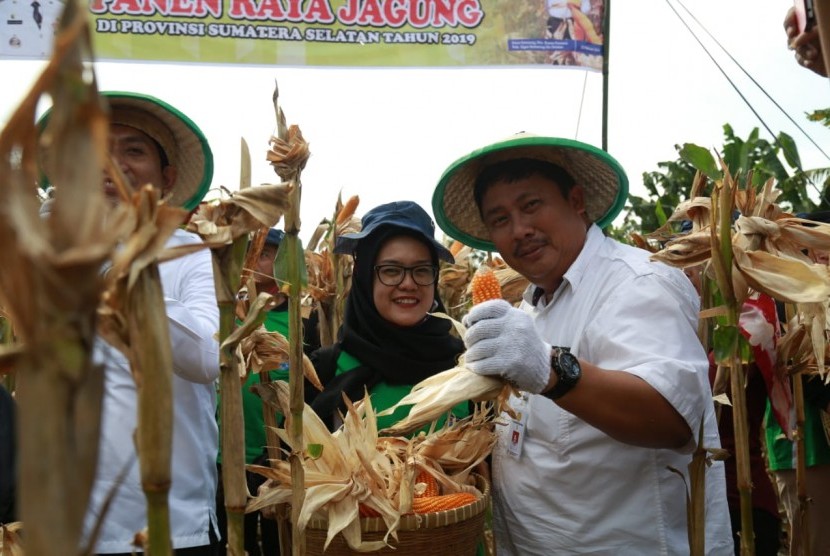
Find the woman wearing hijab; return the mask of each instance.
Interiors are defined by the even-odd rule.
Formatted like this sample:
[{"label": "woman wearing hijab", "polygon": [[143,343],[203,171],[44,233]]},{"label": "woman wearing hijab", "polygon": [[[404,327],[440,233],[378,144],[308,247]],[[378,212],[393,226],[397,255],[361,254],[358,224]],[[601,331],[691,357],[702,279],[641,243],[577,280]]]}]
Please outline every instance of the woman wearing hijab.
[{"label": "woman wearing hijab", "polygon": [[[464,348],[463,341],[451,335],[451,321],[429,315],[434,312],[446,312],[437,290],[439,260],[453,262],[452,254],[434,238],[434,224],[422,208],[408,200],[378,206],[364,215],[361,232],[340,236],[335,247],[337,253],[354,255],[353,283],[348,298],[338,343],[317,351],[310,357],[325,388],[310,404],[332,430],[339,425],[338,411],[344,411],[342,392],[353,402],[362,399],[366,390],[370,393],[373,405],[378,412],[394,405],[408,393],[413,386],[426,378],[453,367]],[[389,427],[407,415],[409,408],[399,408],[394,414],[378,418],[378,428]],[[468,415],[468,405],[461,404],[452,411],[456,417]],[[313,396],[315,392],[309,387],[306,391]]]}]

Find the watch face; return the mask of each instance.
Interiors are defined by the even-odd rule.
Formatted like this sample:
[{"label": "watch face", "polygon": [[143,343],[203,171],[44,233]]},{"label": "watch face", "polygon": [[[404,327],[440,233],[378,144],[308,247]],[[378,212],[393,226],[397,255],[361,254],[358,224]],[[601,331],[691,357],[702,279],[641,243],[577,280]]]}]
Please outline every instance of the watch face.
[{"label": "watch face", "polygon": [[551,364],[558,378],[557,382],[553,388],[545,393],[544,395],[552,400],[556,400],[569,392],[577,383],[581,376],[581,369],[577,358],[566,348],[554,347],[552,351]]},{"label": "watch face", "polygon": [[562,352],[559,356],[558,362],[561,369],[562,375],[559,379],[568,382],[572,382],[578,379],[581,375],[581,370],[577,358],[572,354],[568,352]]}]

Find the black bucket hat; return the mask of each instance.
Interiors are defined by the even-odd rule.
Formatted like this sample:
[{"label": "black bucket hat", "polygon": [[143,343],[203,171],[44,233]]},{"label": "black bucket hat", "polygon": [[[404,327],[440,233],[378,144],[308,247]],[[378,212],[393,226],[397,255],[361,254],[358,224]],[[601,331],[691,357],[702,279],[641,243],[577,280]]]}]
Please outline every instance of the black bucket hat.
[{"label": "black bucket hat", "polygon": [[268,229],[267,235],[265,241],[265,245],[279,246],[284,237],[284,231],[274,228]]},{"label": "black bucket hat", "polygon": [[427,213],[417,204],[411,201],[400,201],[380,205],[367,212],[362,219],[362,230],[355,233],[345,234],[337,238],[335,252],[341,254],[353,254],[360,240],[371,235],[379,229],[388,226],[402,228],[415,232],[434,248],[439,259],[449,262],[454,262],[454,258],[448,249],[434,238],[435,225]]}]

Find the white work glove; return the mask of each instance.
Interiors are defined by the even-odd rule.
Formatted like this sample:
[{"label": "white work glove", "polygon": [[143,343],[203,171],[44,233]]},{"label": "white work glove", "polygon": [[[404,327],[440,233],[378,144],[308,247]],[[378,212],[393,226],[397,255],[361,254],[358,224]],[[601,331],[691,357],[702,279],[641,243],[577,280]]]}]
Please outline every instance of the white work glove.
[{"label": "white work glove", "polygon": [[465,366],[479,375],[499,376],[515,384],[519,389],[532,393],[540,393],[548,384],[550,373],[551,345],[543,341],[536,329],[532,318],[527,313],[514,307],[502,299],[488,301],[474,307],[462,320],[467,329],[464,341],[467,349],[465,356]]}]

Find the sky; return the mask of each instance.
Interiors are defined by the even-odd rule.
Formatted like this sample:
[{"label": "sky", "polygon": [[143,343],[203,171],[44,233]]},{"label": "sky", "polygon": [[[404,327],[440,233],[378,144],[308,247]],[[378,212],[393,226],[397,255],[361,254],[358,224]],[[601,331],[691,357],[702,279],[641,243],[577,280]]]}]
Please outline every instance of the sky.
[{"label": "sky", "polygon": [[[95,69],[101,90],[131,90],[154,95],[181,109],[202,127],[215,154],[214,187],[238,188],[241,138],[246,139],[252,154],[253,184],[279,181],[264,158],[275,123],[271,100],[275,78],[279,84],[282,106],[289,124],[298,124],[313,153],[302,175],[301,237],[307,240],[320,220],[331,215],[338,196],[360,195],[359,215],[381,203],[405,199],[416,201],[431,213],[432,192],[440,176],[451,162],[475,149],[521,131],[575,139],[600,147],[602,140],[602,79],[600,74],[562,68],[324,68],[118,62],[98,62]],[[658,170],[658,162],[677,159],[675,145],[690,142],[714,149],[723,145],[723,124],[731,123],[738,136],[746,137],[755,126],[761,128],[761,136],[770,139],[762,125],[673,12],[670,3],[678,9],[774,133],[784,131],[796,139],[805,169],[830,166],[830,162],[701,30],[675,0],[614,0],[611,7],[610,62],[608,105],[608,151],[626,169],[632,194],[643,196],[642,173]],[[804,113],[828,106],[828,81],[798,66],[787,46],[782,24],[790,0],[685,0],[684,4],[748,72],[826,152],[830,153],[830,130],[806,120]],[[43,66],[38,62],[0,59],[0,127],[29,88]]]}]

